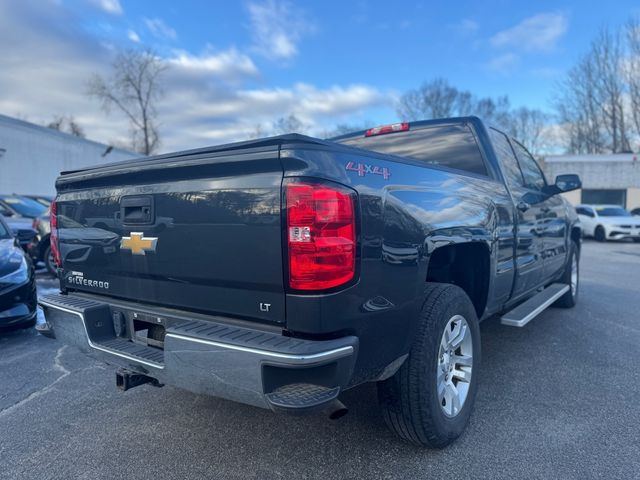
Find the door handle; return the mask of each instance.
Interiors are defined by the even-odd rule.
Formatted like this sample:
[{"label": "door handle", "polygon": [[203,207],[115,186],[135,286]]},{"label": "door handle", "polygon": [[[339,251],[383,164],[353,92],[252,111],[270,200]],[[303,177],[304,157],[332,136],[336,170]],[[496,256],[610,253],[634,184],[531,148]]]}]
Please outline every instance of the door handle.
[{"label": "door handle", "polygon": [[146,195],[123,197],[120,203],[120,219],[123,224],[152,224],[154,215],[153,213],[154,207],[153,197]]},{"label": "door handle", "polygon": [[524,201],[520,201],[517,205],[517,209],[521,212],[525,212],[531,208],[531,205],[528,203]]}]

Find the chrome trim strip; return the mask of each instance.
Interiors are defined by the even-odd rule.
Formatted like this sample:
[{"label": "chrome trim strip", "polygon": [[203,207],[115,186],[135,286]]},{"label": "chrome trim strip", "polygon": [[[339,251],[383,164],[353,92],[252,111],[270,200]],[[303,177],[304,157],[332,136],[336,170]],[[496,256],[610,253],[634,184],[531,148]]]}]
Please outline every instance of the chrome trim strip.
[{"label": "chrome trim strip", "polygon": [[38,300],[39,305],[73,314],[79,316],[83,325],[89,346],[97,350],[112,354],[125,359],[143,364],[158,369],[164,369],[164,365],[130,356],[114,350],[94,344],[89,337],[85,322],[84,315],[79,312],[52,304],[42,300]]},{"label": "chrome trim strip", "polygon": [[238,351],[255,354],[259,356],[282,361],[290,364],[301,365],[333,360],[353,354],[354,350],[353,346],[346,346],[327,351],[309,355],[303,355],[287,354],[257,349],[207,340],[197,338],[169,332],[165,336],[183,340]]},{"label": "chrome trim strip", "polygon": [[[222,343],[183,335],[174,333],[167,333],[165,337],[170,337],[186,341],[208,345],[257,355],[262,357],[295,365],[302,365],[334,360],[354,354],[354,348],[351,346],[346,346],[327,351],[309,355],[303,355],[287,354]],[[162,370],[165,366],[153,362],[142,360],[102,346],[94,344],[89,337],[85,322],[84,316],[79,312],[52,304],[42,300],[38,300],[40,305],[59,310],[79,316],[82,322],[87,338],[88,343],[92,348],[124,358],[128,360],[141,363]]]}]

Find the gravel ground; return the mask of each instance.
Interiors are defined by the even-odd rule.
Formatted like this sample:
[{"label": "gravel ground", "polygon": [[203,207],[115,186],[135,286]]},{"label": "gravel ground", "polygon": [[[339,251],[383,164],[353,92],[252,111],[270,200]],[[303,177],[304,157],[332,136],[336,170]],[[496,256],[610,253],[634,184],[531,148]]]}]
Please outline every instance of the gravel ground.
[{"label": "gravel ground", "polygon": [[[374,386],[368,385],[346,392],[341,399],[351,408],[348,416],[333,422],[319,416],[292,418],[222,400],[196,395],[169,387],[158,389],[146,385],[124,393],[116,391],[113,368],[95,362],[72,348],[37,335],[33,329],[0,334],[0,479],[119,478],[175,479],[180,478],[321,478],[325,479],[362,478],[573,478],[640,478],[640,377],[639,370],[640,320],[640,245],[624,243],[598,244],[586,241],[583,250],[580,302],[574,310],[550,309],[523,329],[504,327],[494,318],[481,324],[483,357],[480,390],[468,430],[458,442],[443,451],[422,450],[401,442],[388,432],[378,414]],[[55,288],[55,284],[44,277],[38,282],[41,289]]]}]

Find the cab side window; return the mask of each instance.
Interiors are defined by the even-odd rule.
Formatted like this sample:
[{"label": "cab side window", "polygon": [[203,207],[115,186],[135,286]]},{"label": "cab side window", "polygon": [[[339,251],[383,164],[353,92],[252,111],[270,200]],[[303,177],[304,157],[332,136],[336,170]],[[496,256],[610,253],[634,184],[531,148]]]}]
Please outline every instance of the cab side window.
[{"label": "cab side window", "polygon": [[525,186],[530,189],[537,190],[542,190],[546,185],[546,181],[542,172],[534,158],[529,153],[521,144],[515,141],[511,141],[513,146],[524,178]]},{"label": "cab side window", "polygon": [[521,188],[525,186],[524,179],[516,158],[507,138],[506,135],[490,127],[489,132],[497,157],[501,164],[502,170],[509,187]]}]

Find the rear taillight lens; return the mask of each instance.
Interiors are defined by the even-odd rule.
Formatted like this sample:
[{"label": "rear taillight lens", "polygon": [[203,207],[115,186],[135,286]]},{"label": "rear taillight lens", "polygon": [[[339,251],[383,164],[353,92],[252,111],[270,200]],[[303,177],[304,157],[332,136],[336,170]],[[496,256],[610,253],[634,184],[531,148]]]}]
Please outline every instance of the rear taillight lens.
[{"label": "rear taillight lens", "polygon": [[61,259],[59,247],[58,230],[57,207],[57,203],[55,199],[51,204],[50,209],[50,246],[54,261],[57,267],[61,267]]},{"label": "rear taillight lens", "polygon": [[289,271],[289,287],[298,290],[321,290],[333,288],[351,281],[355,275],[356,253],[356,221],[355,192],[339,185],[304,183],[288,183],[286,187],[286,201]]}]

